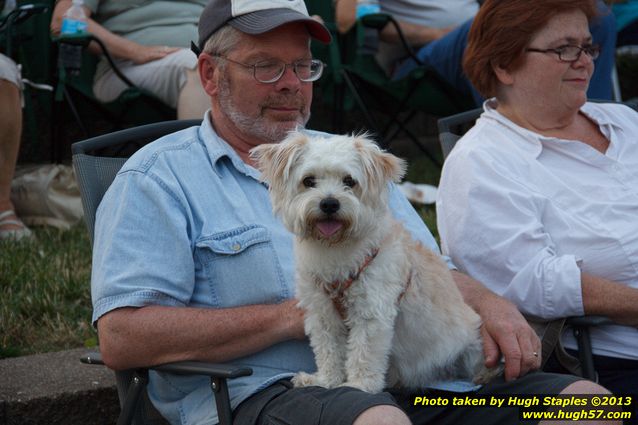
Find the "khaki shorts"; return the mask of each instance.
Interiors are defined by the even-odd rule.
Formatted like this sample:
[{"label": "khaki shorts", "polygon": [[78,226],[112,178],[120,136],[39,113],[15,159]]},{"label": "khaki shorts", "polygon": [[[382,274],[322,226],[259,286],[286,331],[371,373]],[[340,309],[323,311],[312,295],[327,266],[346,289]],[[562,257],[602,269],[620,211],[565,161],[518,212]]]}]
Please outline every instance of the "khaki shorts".
[{"label": "khaki shorts", "polygon": [[[164,103],[172,108],[176,108],[179,94],[187,79],[186,70],[195,70],[197,63],[197,58],[193,52],[187,49],[182,49],[168,55],[161,59],[138,65],[128,60],[114,60],[117,66],[128,79],[138,87],[154,95]],[[97,78],[94,82],[93,89],[96,98],[102,102],[110,102],[116,99],[129,87],[118,77],[106,63],[100,63],[96,74]]]},{"label": "khaki shorts", "polygon": [[15,85],[22,91],[23,87],[20,71],[14,61],[8,57],[0,53],[0,79],[6,80]]}]

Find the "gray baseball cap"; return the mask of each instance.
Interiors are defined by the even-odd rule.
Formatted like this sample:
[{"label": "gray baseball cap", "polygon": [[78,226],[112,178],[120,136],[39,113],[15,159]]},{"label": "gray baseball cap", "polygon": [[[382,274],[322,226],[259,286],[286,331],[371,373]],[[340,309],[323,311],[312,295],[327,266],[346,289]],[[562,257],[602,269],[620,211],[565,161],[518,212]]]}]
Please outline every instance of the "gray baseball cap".
[{"label": "gray baseball cap", "polygon": [[294,22],[303,22],[312,37],[324,43],[328,43],[332,40],[329,30],[321,23],[309,16],[303,0],[211,0],[201,14],[198,27],[199,37],[197,46],[193,42],[191,47],[196,54],[200,53],[209,37],[227,23],[238,30],[248,34],[261,34],[287,23]]}]

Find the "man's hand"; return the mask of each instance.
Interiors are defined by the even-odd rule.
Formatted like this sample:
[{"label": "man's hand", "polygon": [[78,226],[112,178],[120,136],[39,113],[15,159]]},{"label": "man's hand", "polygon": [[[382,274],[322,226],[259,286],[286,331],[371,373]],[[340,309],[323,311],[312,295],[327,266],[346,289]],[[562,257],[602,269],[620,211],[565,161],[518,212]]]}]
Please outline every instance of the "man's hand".
[{"label": "man's hand", "polygon": [[505,364],[505,379],[509,381],[541,367],[541,341],[514,304],[492,292],[480,283],[466,275],[453,270],[452,275],[467,304],[471,306],[480,316],[483,323],[481,329],[484,347],[485,363],[487,367],[495,367],[503,356]]},{"label": "man's hand", "polygon": [[481,329],[483,340],[486,367],[495,367],[503,356],[505,363],[505,379],[508,381],[524,375],[531,371],[540,368],[542,354],[541,349],[541,342],[537,335],[518,310],[514,304],[505,299],[494,294],[489,301],[484,302],[479,312],[483,323]]}]

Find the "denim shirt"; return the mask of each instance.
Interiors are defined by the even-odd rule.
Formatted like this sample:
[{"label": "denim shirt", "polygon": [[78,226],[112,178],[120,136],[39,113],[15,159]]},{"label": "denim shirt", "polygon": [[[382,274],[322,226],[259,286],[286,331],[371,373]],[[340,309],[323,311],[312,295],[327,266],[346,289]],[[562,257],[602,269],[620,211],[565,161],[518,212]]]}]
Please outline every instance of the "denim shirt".
[{"label": "denim shirt", "polygon": [[[278,303],[294,297],[294,276],[293,237],[273,214],[267,186],[259,180],[259,171],[243,162],[236,152],[215,133],[207,115],[201,125],[170,134],[142,148],[127,161],[105,195],[97,212],[93,253],[92,293],[94,323],[104,314],[116,308],[154,305],[223,308],[252,304]],[[217,422],[214,400],[207,377],[151,373],[148,393],[156,408],[173,424],[209,424]],[[248,356],[233,360],[233,364],[251,367],[254,375],[231,380],[229,386],[232,407],[279,379],[292,376],[297,371],[312,371],[316,369],[313,354],[307,341],[287,341]],[[407,200],[393,184],[390,191],[390,203],[394,216],[403,222],[415,237],[425,245],[438,252],[435,240]]]}]

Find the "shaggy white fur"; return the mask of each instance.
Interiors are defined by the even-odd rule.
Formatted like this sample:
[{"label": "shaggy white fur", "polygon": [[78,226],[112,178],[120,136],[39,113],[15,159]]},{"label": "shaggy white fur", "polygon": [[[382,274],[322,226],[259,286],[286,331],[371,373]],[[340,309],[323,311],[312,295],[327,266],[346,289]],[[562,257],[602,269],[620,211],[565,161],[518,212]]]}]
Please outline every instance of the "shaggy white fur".
[{"label": "shaggy white fur", "polygon": [[463,300],[443,260],[414,239],[391,215],[387,203],[389,181],[400,181],[406,167],[402,160],[384,151],[364,136],[310,137],[300,132],[292,132],[282,143],[261,145],[250,152],[269,185],[273,207],[288,229],[296,235],[295,250],[297,265],[297,295],[300,305],[305,311],[305,329],[314,352],[318,369],[314,374],[298,373],[293,380],[296,386],[318,385],[330,388],[342,385],[354,387],[370,392],[378,392],[392,385],[420,389],[437,380],[466,379],[482,384],[500,372],[500,368],[485,370],[480,331],[480,318]]}]

